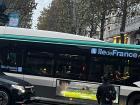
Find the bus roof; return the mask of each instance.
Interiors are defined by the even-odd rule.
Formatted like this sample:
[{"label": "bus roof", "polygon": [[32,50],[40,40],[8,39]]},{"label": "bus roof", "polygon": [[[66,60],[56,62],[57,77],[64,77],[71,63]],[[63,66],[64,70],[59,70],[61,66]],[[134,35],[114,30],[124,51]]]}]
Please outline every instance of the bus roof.
[{"label": "bus roof", "polygon": [[122,49],[133,50],[140,50],[140,45],[136,45],[120,44],[116,44],[105,42],[100,40],[87,37],[83,36],[76,35],[65,33],[49,31],[37,30],[21,28],[7,27],[0,26],[0,39],[11,40],[25,41],[30,42],[34,42],[47,43],[60,44],[71,45],[82,46],[86,46],[93,47],[91,46],[97,47],[114,48]]}]

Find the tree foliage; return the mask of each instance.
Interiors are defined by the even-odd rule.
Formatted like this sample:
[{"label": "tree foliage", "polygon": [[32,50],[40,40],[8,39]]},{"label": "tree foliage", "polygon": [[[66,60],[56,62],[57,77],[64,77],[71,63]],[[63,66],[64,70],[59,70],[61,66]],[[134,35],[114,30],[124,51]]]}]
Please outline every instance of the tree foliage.
[{"label": "tree foliage", "polygon": [[[42,29],[46,30],[55,31],[65,32],[77,34],[81,34],[85,31],[83,30],[87,30],[87,26],[90,30],[89,31],[90,35],[88,36],[93,37],[95,33],[96,35],[97,30],[100,30],[100,39],[103,40],[104,30],[105,32],[105,27],[109,24],[115,24],[116,22],[121,26],[120,31],[123,32],[125,31],[125,26],[126,20],[127,18],[131,18],[136,15],[139,11],[137,11],[138,4],[140,3],[140,0],[53,0],[52,4],[51,5],[48,9],[44,9],[42,12],[41,16],[39,17],[39,21],[38,26],[37,24],[38,29]],[[110,21],[112,17],[109,17],[113,12],[116,19],[116,20],[114,23]]]},{"label": "tree foliage", "polygon": [[43,29],[53,31],[65,32],[69,33],[73,33],[73,8],[72,10],[73,6],[73,2],[72,2],[69,0],[53,0],[51,5],[48,9],[44,9],[42,12],[41,16],[39,17],[39,21],[38,26],[37,24],[38,29]]},{"label": "tree foliage", "polygon": [[96,2],[91,0],[81,0],[80,2],[79,0],[78,7],[78,8],[76,12],[78,12],[77,18],[78,22],[79,33],[77,34],[81,34],[81,29],[86,29],[87,27],[90,28],[90,37],[94,36],[92,35],[95,34],[97,29],[97,25],[99,24],[99,15],[97,11],[96,4]]},{"label": "tree foliage", "polygon": [[104,29],[106,20],[107,20],[106,16],[108,16],[115,8],[116,10],[116,0],[80,0],[82,1],[78,4],[81,4],[80,8],[81,6],[81,8],[79,12],[80,16],[78,17],[81,17],[83,22],[90,28],[90,37],[92,37],[95,33],[96,35],[96,31],[99,26],[100,30],[100,39],[103,40]]}]

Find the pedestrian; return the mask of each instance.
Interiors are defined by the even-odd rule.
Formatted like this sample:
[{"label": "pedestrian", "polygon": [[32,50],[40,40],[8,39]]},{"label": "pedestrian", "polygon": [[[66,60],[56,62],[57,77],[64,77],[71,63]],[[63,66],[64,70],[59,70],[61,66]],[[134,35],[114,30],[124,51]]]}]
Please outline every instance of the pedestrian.
[{"label": "pedestrian", "polygon": [[96,95],[98,103],[100,104],[98,105],[112,105],[114,100],[116,99],[116,91],[114,86],[109,83],[109,80],[108,75],[104,75],[102,78],[102,80],[103,84],[98,87]]}]

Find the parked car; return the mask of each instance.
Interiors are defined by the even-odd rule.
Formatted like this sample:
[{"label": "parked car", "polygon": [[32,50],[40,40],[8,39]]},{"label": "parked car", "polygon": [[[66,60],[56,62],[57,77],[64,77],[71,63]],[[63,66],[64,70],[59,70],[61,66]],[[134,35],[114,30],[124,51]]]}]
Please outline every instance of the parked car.
[{"label": "parked car", "polygon": [[5,75],[3,72],[0,72],[0,105],[11,105],[15,104],[14,105],[18,103],[26,103],[24,102],[30,101],[31,97],[35,96],[34,95],[34,86],[27,82],[21,79],[16,78]]}]

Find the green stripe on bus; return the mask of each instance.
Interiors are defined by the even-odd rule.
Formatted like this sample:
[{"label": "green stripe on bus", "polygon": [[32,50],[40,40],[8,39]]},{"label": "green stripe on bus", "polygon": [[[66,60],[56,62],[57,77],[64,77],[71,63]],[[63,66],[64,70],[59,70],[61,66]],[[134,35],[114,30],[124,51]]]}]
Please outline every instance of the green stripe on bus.
[{"label": "green stripe on bus", "polygon": [[129,50],[135,50],[140,51],[140,45],[136,45],[120,44],[116,44],[105,42],[92,41],[80,40],[69,39],[57,38],[42,37],[32,36],[18,35],[8,34],[0,34],[0,39],[11,40],[22,41],[33,42],[46,43],[59,44],[70,45],[83,46],[94,47],[98,47],[113,48],[117,48]]}]

